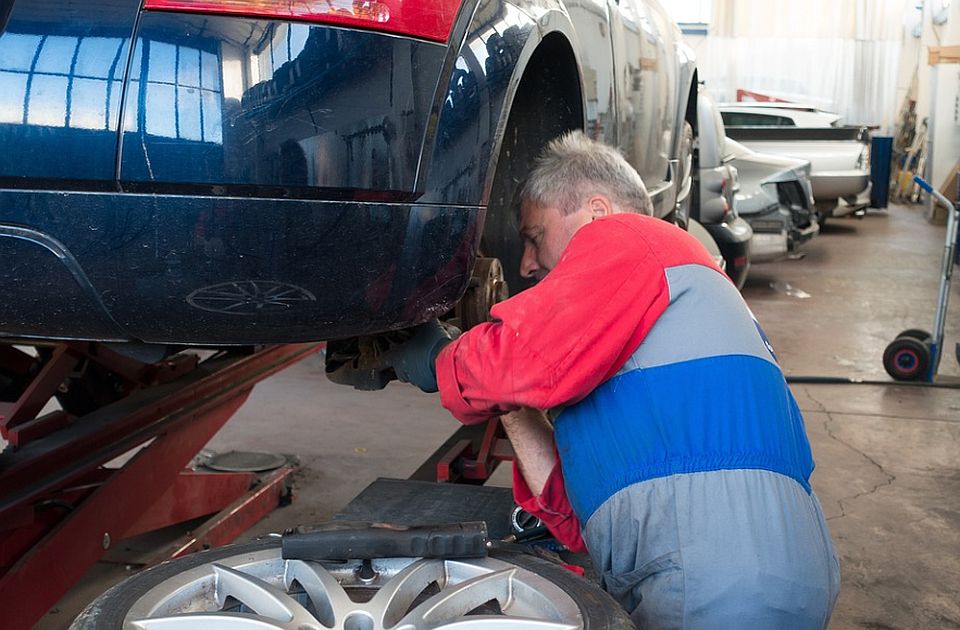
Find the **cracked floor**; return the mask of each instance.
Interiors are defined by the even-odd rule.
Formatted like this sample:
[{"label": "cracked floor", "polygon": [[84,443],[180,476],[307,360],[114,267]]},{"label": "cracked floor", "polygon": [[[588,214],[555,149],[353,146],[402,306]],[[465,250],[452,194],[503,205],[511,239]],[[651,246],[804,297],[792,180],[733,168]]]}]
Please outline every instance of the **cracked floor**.
[{"label": "cracked floor", "polygon": [[[820,499],[842,563],[842,588],[830,627],[836,629],[960,628],[960,390],[869,385],[795,385],[792,389],[802,409],[817,465],[812,483]],[[926,223],[920,210],[894,207],[887,212],[869,214],[863,219],[837,220],[807,246],[805,259],[754,267],[743,294],[767,332],[788,375],[847,376],[867,380],[888,379],[882,367],[882,351],[897,333],[908,328],[932,328],[944,230]],[[951,351],[960,337],[960,291],[954,283],[945,347],[951,352],[942,361],[941,372],[947,382],[959,382],[960,369]],[[783,281],[812,295],[801,300],[777,292],[770,283]]]},{"label": "cracked floor", "polygon": [[[804,414],[817,466],[812,482],[821,501],[841,559],[843,586],[830,628],[908,629],[960,628],[960,390],[862,385],[797,385],[792,388]],[[825,375],[887,380],[880,361],[884,347],[901,329],[932,326],[944,228],[928,225],[919,210],[894,207],[887,212],[873,212],[863,219],[837,219],[804,248],[805,259],[755,266],[743,294],[771,340],[787,375]],[[246,538],[328,518],[377,477],[406,478],[457,426],[433,397],[394,383],[382,392],[360,393],[326,382],[320,357],[313,357],[259,385],[243,408],[208,447],[216,451],[251,450],[297,454],[302,464],[295,504],[276,511],[246,534]],[[65,628],[81,607],[125,574],[123,563],[97,565],[80,588],[65,597],[37,628]],[[954,287],[946,348],[960,339],[960,278]],[[945,356],[941,372],[957,383],[960,369],[952,356]],[[803,300],[782,293],[784,282],[811,295]],[[493,483],[509,484],[505,467],[496,473]]]}]

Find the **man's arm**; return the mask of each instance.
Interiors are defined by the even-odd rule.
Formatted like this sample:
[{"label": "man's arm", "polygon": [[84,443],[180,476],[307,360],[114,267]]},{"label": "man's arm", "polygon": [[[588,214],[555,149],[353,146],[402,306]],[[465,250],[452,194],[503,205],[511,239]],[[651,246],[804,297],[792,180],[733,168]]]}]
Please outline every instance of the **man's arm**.
[{"label": "man's arm", "polygon": [[493,307],[491,314],[495,321],[478,325],[445,348],[437,357],[436,372],[442,404],[464,423],[476,423],[526,406],[545,410],[577,402],[617,371],[634,351],[671,300],[662,264],[636,225],[628,225],[615,215],[585,226],[573,238],[556,266],[539,284]]},{"label": "man's arm", "polygon": [[513,487],[514,499],[521,508],[540,519],[557,540],[573,552],[584,552],[586,548],[581,536],[579,520],[574,513],[566,494],[564,482],[554,443],[552,427],[542,411],[530,408],[523,408],[500,417],[516,455],[514,464]]},{"label": "man's arm", "polygon": [[537,409],[523,408],[517,411],[507,413],[501,417],[502,424],[516,455],[516,461],[524,479],[533,495],[541,495],[548,479],[556,464],[556,457],[552,429],[545,415]]}]

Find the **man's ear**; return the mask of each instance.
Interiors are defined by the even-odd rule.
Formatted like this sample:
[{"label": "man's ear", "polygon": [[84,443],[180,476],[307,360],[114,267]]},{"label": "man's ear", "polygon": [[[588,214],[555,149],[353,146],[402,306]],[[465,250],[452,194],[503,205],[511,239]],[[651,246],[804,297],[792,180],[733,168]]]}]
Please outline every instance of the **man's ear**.
[{"label": "man's ear", "polygon": [[611,200],[606,195],[600,194],[595,194],[589,198],[587,204],[589,208],[592,218],[598,218],[614,214],[614,206]]}]

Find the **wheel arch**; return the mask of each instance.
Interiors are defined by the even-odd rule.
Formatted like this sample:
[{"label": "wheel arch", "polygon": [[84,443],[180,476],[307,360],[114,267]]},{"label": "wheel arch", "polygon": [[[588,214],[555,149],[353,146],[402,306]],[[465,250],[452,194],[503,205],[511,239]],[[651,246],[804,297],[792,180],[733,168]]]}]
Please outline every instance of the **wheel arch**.
[{"label": "wheel arch", "polygon": [[[524,47],[524,53],[516,67],[503,103],[495,134],[491,160],[484,186],[485,193],[482,203],[487,204],[510,120],[519,101],[521,108],[527,105],[524,100],[536,86],[552,91],[551,97],[563,99],[563,103],[575,110],[578,121],[577,128],[584,129],[586,105],[584,97],[582,65],[576,51],[576,34],[565,12],[549,11],[537,21],[541,28],[532,32]],[[561,75],[562,84],[550,84],[544,75],[551,71]]]},{"label": "wheel arch", "polygon": [[[538,9],[535,18],[514,3],[501,0],[480,0],[473,9],[468,24],[458,45],[452,47],[436,89],[433,111],[436,122],[429,127],[421,150],[416,189],[425,203],[452,203],[481,206],[487,205],[508,121],[518,94],[532,67],[537,68],[538,52],[563,40],[571,61],[569,70],[577,80],[577,105],[582,114],[584,110],[581,64],[577,56],[576,33],[567,13],[556,0]],[[452,168],[451,164],[461,164],[461,169]]]},{"label": "wheel arch", "polygon": [[[582,65],[577,53],[579,43],[571,19],[558,1],[537,9],[535,16],[506,1],[489,0],[476,5],[465,34],[456,50],[451,49],[451,59],[437,89],[436,107],[437,121],[422,151],[418,188],[423,203],[452,203],[474,206],[482,213],[483,239],[481,245],[484,255],[500,257],[512,292],[526,283],[519,278],[520,244],[510,206],[517,186],[547,142],[568,129],[584,129],[585,111]],[[500,156],[511,156],[506,165]]]},{"label": "wheel arch", "polygon": [[537,37],[531,52],[524,65],[518,68],[510,96],[505,101],[483,187],[485,212],[484,231],[481,244],[484,254],[500,258],[511,294],[532,284],[519,276],[519,268],[522,249],[518,234],[516,219],[517,192],[532,164],[549,142],[567,131],[584,128],[586,111],[581,67],[569,34],[557,28]]}]

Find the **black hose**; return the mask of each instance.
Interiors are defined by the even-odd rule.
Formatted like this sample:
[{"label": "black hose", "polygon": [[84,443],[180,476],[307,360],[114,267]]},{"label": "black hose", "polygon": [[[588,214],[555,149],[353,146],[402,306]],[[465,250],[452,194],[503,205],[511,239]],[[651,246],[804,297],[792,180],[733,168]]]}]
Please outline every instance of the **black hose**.
[{"label": "black hose", "polygon": [[821,376],[785,376],[787,384],[823,384],[856,385],[900,386],[930,388],[960,389],[960,382],[953,383],[939,382],[874,380],[845,377]]}]

